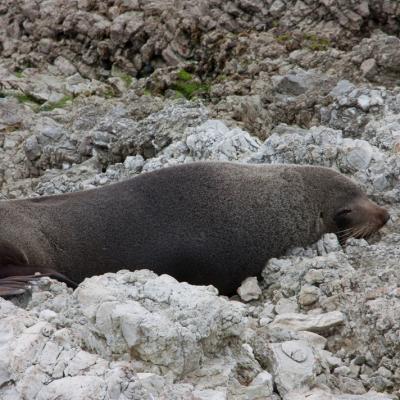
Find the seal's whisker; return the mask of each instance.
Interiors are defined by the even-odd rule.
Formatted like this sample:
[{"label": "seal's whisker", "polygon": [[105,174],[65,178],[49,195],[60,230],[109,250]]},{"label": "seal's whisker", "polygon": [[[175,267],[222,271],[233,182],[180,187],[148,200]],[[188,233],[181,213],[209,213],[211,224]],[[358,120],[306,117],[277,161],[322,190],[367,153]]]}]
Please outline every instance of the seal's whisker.
[{"label": "seal's whisker", "polygon": [[374,232],[375,234],[376,229],[374,225],[369,223],[368,222],[367,228],[365,233],[366,237],[368,237],[372,235]]},{"label": "seal's whisker", "polygon": [[353,236],[352,231],[349,231],[344,234],[339,236],[340,241],[345,242],[351,237]]},{"label": "seal's whisker", "polygon": [[350,228],[344,229],[336,233],[339,237],[342,240],[346,240],[351,236],[354,229],[354,227],[352,227]]},{"label": "seal's whisker", "polygon": [[357,233],[359,229],[359,227],[355,226],[354,227],[353,226],[349,232],[347,232],[347,236],[350,237],[354,237]]},{"label": "seal's whisker", "polygon": [[373,231],[373,227],[369,222],[361,227],[357,233],[357,236],[361,238],[364,238],[369,236]]},{"label": "seal's whisker", "polygon": [[350,228],[344,229],[337,232],[336,233],[336,234],[340,234],[345,232],[350,231],[354,228],[352,227]]},{"label": "seal's whisker", "polygon": [[363,225],[359,227],[358,228],[355,232],[353,236],[353,237],[358,238],[362,237],[363,231],[364,233],[365,226]]}]

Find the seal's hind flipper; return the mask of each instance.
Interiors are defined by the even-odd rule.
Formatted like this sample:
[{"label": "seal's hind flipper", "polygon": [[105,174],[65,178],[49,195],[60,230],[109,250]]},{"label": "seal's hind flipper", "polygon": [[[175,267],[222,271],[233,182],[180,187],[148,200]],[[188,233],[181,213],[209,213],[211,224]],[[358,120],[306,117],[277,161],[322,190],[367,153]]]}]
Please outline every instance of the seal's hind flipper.
[{"label": "seal's hind flipper", "polygon": [[50,277],[65,283],[72,288],[77,288],[77,283],[76,283],[57,271],[50,268],[28,265],[8,265],[0,267],[0,296],[10,296],[24,293],[29,287],[29,282],[33,281],[42,277]]}]

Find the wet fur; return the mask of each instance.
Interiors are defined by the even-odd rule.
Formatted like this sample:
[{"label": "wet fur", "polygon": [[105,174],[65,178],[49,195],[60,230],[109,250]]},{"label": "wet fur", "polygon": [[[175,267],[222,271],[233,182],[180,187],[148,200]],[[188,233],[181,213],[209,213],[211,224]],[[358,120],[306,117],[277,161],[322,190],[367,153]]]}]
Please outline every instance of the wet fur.
[{"label": "wet fur", "polygon": [[[224,294],[232,295],[245,277],[258,275],[269,258],[282,255],[291,247],[308,245],[318,240],[323,233],[335,231],[334,217],[337,210],[359,197],[365,197],[358,187],[348,179],[330,169],[318,167],[283,165],[248,165],[210,162],[187,164],[142,174],[132,179],[98,189],[63,195],[0,202],[0,238],[5,238],[16,250],[19,261],[16,265],[35,265],[44,266],[78,283],[86,277],[127,268],[149,268],[159,274],[166,273],[181,281],[187,281],[193,284],[213,284]],[[7,257],[0,239],[0,270],[6,271],[13,262],[3,263]]]}]

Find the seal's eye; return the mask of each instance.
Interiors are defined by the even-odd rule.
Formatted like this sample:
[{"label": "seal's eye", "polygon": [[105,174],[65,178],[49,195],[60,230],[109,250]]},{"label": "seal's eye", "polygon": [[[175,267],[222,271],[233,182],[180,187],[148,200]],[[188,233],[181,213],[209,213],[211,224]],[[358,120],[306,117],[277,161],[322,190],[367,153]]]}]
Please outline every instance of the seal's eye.
[{"label": "seal's eye", "polygon": [[348,214],[351,212],[351,209],[343,209],[339,211],[336,215],[336,217],[340,217]]},{"label": "seal's eye", "polygon": [[341,225],[348,222],[348,220],[347,218],[350,213],[353,210],[345,208],[347,209],[342,209],[337,212],[334,217],[334,220],[336,224]]}]

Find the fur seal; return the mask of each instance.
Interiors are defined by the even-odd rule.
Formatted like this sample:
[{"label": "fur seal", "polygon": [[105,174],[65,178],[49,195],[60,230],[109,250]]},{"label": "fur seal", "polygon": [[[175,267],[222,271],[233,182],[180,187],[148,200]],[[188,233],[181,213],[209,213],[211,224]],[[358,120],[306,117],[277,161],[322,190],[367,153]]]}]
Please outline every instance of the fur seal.
[{"label": "fur seal", "polygon": [[311,166],[287,165],[256,165],[209,162],[201,162],[170,167],[142,174],[134,178],[97,189],[67,194],[0,202],[0,295],[19,293],[35,272],[54,277],[72,285],[90,276],[132,267],[148,268],[159,274],[167,273],[179,280],[197,284],[214,284],[222,294],[232,295],[245,277],[258,275],[269,258],[282,255],[291,247],[308,245],[318,240],[326,232],[336,232],[344,240],[349,236],[366,237],[379,229],[389,220],[388,212],[368,199],[364,193],[348,178],[328,168]]}]

